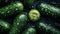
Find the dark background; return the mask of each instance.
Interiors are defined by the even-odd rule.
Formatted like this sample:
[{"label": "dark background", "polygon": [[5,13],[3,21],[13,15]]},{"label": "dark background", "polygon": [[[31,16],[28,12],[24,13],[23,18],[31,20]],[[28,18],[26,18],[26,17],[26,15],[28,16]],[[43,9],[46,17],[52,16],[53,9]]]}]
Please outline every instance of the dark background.
[{"label": "dark background", "polygon": [[[44,17],[42,15],[40,20],[42,20],[49,24],[50,24],[60,30],[60,19],[52,19],[48,17]],[[57,7],[60,8],[60,0],[35,0],[35,2],[33,6],[35,6],[32,8],[36,8],[37,4],[40,2],[45,2]],[[0,8],[1,8],[10,4],[12,2],[19,1],[21,0],[1,0],[0,4]],[[13,19],[8,19],[9,23],[13,22],[11,20]],[[28,13],[27,11],[28,11],[27,7],[28,8],[27,6],[26,9],[24,11]],[[28,28],[29,23],[27,26]],[[29,24],[32,25],[32,23]],[[32,21],[27,21],[30,22]]]}]

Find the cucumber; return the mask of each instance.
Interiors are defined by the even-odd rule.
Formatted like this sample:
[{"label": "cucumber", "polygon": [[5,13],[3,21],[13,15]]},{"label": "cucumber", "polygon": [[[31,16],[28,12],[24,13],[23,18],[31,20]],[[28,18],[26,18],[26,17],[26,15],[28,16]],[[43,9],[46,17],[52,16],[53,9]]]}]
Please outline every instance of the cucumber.
[{"label": "cucumber", "polygon": [[26,31],[22,31],[24,32],[21,34],[36,34],[36,32],[35,28],[31,27],[28,28],[24,30]]},{"label": "cucumber", "polygon": [[7,22],[1,19],[0,20],[0,30],[4,31],[2,30],[6,31],[10,29],[10,24]]},{"label": "cucumber", "polygon": [[24,2],[24,5],[29,6],[30,6],[30,7],[34,4],[35,0],[21,0],[23,4]]},{"label": "cucumber", "polygon": [[9,30],[9,34],[18,34],[24,26],[25,24],[26,26],[27,20],[27,16],[24,14],[20,14],[14,19],[13,24],[10,31]]},{"label": "cucumber", "polygon": [[39,3],[37,7],[37,8],[40,12],[42,16],[43,15],[55,18],[60,18],[60,8],[54,6],[47,3],[42,3],[44,2],[40,3]]},{"label": "cucumber", "polygon": [[40,14],[38,10],[34,9],[31,9],[29,13],[29,17],[31,21],[36,21],[40,18]]},{"label": "cucumber", "polygon": [[14,2],[10,4],[9,5],[2,8],[0,8],[0,17],[8,17],[12,15],[13,14],[22,12],[23,8],[23,4],[20,2]]},{"label": "cucumber", "polygon": [[[51,34],[60,34],[60,31],[54,27],[42,21],[43,22],[39,22],[37,25],[37,27],[40,28],[38,29],[43,31],[46,32],[47,32]],[[46,34],[48,33],[44,33]]]},{"label": "cucumber", "polygon": [[31,6],[34,4],[34,0],[26,0],[26,3]]}]

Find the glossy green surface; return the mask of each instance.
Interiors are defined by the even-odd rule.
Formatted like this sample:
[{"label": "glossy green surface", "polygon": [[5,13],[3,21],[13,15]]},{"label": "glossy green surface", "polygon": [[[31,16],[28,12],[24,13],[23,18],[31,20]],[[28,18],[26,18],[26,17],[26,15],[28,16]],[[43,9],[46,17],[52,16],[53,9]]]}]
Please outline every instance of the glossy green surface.
[{"label": "glossy green surface", "polygon": [[36,34],[36,32],[35,28],[31,27],[30,27],[26,29],[25,30],[22,34]]},{"label": "glossy green surface", "polygon": [[27,16],[23,14],[19,14],[15,19],[13,23],[12,28],[9,33],[10,34],[18,34],[21,30],[23,26],[24,28],[24,26],[27,22]]},{"label": "glossy green surface", "polygon": [[10,4],[9,5],[2,8],[0,8],[0,16],[3,17],[11,16],[13,14],[22,12],[23,8],[23,4],[20,2],[14,2]]},{"label": "glossy green surface", "polygon": [[50,32],[52,34],[60,34],[60,31],[52,26],[44,22],[39,22],[38,27],[39,29],[46,32]]},{"label": "glossy green surface", "polygon": [[10,24],[9,23],[5,21],[0,19],[0,28],[4,29],[2,30],[6,30],[10,29]]},{"label": "glossy green surface", "polygon": [[56,18],[60,17],[60,8],[58,8],[49,4],[45,3],[41,3],[39,4],[37,9],[43,14],[48,16],[52,16],[52,17]]}]

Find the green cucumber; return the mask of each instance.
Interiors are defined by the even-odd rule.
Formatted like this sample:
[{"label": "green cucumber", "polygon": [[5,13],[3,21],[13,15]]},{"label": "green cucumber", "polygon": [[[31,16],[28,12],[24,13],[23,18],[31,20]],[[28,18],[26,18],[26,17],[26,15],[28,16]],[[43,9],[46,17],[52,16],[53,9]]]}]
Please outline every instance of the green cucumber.
[{"label": "green cucumber", "polygon": [[0,19],[0,30],[5,30],[6,31],[10,29],[10,24],[9,23],[5,21]]},{"label": "green cucumber", "polygon": [[[33,5],[35,0],[21,0],[22,2],[23,4],[24,2],[24,5],[28,6],[32,6]],[[27,4],[28,5],[26,5],[26,4]]]},{"label": "green cucumber", "polygon": [[26,3],[31,6],[34,4],[34,0],[26,0]]},{"label": "green cucumber", "polygon": [[24,32],[21,34],[36,34],[36,32],[35,28],[31,27],[28,28],[24,30],[26,31],[22,31]]},{"label": "green cucumber", "polygon": [[31,19],[29,20],[36,21],[40,18],[40,14],[38,10],[34,9],[31,9],[29,13],[29,17]]},{"label": "green cucumber", "polygon": [[39,29],[40,30],[51,33],[52,34],[60,34],[60,31],[52,26],[42,21],[43,22],[39,22],[37,25],[37,26]]},{"label": "green cucumber", "polygon": [[14,2],[10,4],[9,5],[2,8],[0,8],[0,17],[5,17],[13,15],[11,14],[20,13],[23,9],[23,4],[20,2]]},{"label": "green cucumber", "polygon": [[13,22],[13,24],[10,31],[9,30],[9,34],[18,34],[27,22],[27,16],[24,14],[19,14],[15,19]]},{"label": "green cucumber", "polygon": [[40,12],[41,14],[47,16],[55,18],[60,18],[60,8],[54,6],[46,3],[39,3],[37,7],[37,8]]}]

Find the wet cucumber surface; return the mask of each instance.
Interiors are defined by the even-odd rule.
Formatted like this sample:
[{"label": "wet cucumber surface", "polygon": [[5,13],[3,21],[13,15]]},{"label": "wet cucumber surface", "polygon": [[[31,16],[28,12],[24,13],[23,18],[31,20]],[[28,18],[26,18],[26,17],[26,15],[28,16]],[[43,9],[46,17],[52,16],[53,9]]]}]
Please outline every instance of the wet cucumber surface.
[{"label": "wet cucumber surface", "polygon": [[23,8],[23,4],[20,2],[15,2],[13,3],[12,3],[9,5],[5,7],[0,8],[0,17],[8,17],[12,15],[13,14],[22,12]]},{"label": "wet cucumber surface", "polygon": [[28,28],[24,30],[22,34],[36,34],[36,29],[32,27],[28,27]]},{"label": "wet cucumber surface", "polygon": [[48,24],[43,21],[40,21],[37,26],[40,30],[40,31],[44,31],[44,33],[42,34],[60,34],[60,31],[52,26]]},{"label": "wet cucumber surface", "polygon": [[[60,20],[52,19],[51,18],[47,18],[42,16],[42,17],[40,17],[40,19],[37,21],[36,22],[32,22],[32,21],[28,20],[28,24],[25,25],[25,27],[27,29],[27,26],[29,26],[32,25],[34,27],[35,27],[37,22],[41,20],[43,21],[43,20],[46,21],[46,23],[49,23],[50,24],[53,25],[52,27],[54,26],[54,27],[56,27],[57,29],[60,29],[60,26],[58,25],[60,23]],[[58,4],[59,2],[57,1],[57,4],[55,4],[51,2],[55,2],[55,1],[53,1],[52,0],[50,1],[48,0],[48,1],[47,0],[45,1],[45,0],[35,0],[33,5],[31,4],[32,6],[29,7],[26,3],[25,7],[24,7],[24,12],[28,13],[31,10],[31,8],[36,9],[36,7],[40,1],[43,1],[55,6],[57,6],[60,7],[59,4]],[[20,28],[20,25],[17,26],[17,24],[15,26],[14,23],[13,24],[14,26],[11,29],[8,34],[14,34],[15,33],[16,34],[20,33],[18,31],[21,31],[19,29]],[[15,1],[19,1],[20,2],[20,0],[14,0],[12,1],[12,0],[10,0],[10,2],[5,2],[6,1],[2,2],[4,6],[6,6],[6,5],[4,5],[4,3],[6,4],[6,3],[9,3],[8,6],[9,6],[10,2],[15,2]],[[37,31],[38,34],[41,34],[44,33],[44,31],[42,33],[40,31]],[[15,11],[15,9],[13,10],[12,9],[10,11],[12,11],[12,12]],[[15,20],[16,23],[17,23],[17,20]],[[10,21],[8,20],[9,22],[13,23]],[[25,4],[22,2],[23,5]],[[17,30],[16,30],[16,27],[17,27]],[[19,10],[17,10],[18,12]],[[8,16],[9,14],[7,14]],[[23,20],[23,18],[21,18]],[[57,23],[56,25],[55,23]],[[44,28],[42,28],[44,30]],[[2,5],[0,4],[3,7]],[[19,20],[18,21],[19,22]],[[21,24],[21,22],[20,23]],[[9,1],[9,0],[8,0]],[[29,2],[30,3],[30,2]],[[31,3],[32,3],[32,2]],[[30,5],[30,4],[29,5]],[[27,5],[27,6],[26,5]],[[12,7],[13,7],[13,6]],[[4,7],[5,8],[5,7]],[[10,8],[11,8],[11,7]],[[4,9],[3,9],[4,10]],[[8,11],[8,10],[7,10]],[[5,14],[4,14],[5,15]],[[12,17],[13,17],[13,16]],[[10,18],[9,18],[10,19]],[[29,18],[28,19],[29,19]],[[14,21],[14,20],[13,21]],[[25,24],[25,23],[24,23]],[[45,23],[44,23],[45,24]],[[33,25],[34,25],[34,26]],[[23,29],[23,28],[22,28]],[[4,34],[5,34],[5,33]]]},{"label": "wet cucumber surface", "polygon": [[10,24],[8,22],[1,19],[0,20],[0,30],[1,28],[4,32],[4,29],[6,31],[10,29]]},{"label": "wet cucumber surface", "polygon": [[59,18],[60,16],[60,8],[58,8],[46,3],[39,3],[38,7],[37,5],[38,8],[37,8],[41,13],[42,14],[50,17],[50,16],[54,18]]},{"label": "wet cucumber surface", "polygon": [[27,19],[27,16],[23,14],[19,14],[16,18],[13,23],[12,28],[9,32],[9,34],[18,34],[27,22],[26,23]]}]

